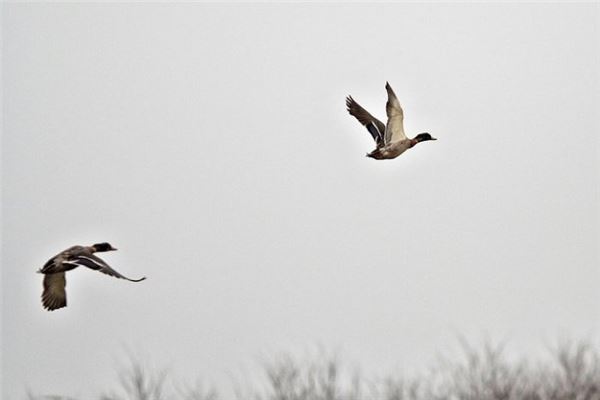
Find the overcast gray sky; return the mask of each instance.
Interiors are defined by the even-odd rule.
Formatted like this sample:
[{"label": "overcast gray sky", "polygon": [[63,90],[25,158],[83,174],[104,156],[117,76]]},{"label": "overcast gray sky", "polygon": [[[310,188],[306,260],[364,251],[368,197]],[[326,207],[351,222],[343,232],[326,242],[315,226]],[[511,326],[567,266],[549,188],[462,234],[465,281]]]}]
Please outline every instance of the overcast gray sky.
[{"label": "overcast gray sky", "polygon": [[[300,351],[316,344],[335,349],[367,371],[410,370],[456,342],[457,334],[506,340],[515,350],[538,349],[560,337],[598,337],[600,333],[600,114],[600,9],[598,4],[246,4],[212,5],[190,4],[3,4],[2,267],[2,327],[3,399],[21,398],[27,384],[36,392],[91,397],[115,381],[114,364],[129,348],[178,375],[227,385],[230,375],[254,366],[257,357],[283,351]],[[108,241],[120,250],[104,258],[123,275],[149,277],[138,285],[81,269],[68,273],[68,308],[49,313],[40,306],[42,276],[34,273],[47,259],[70,245]],[[394,161],[376,161],[363,156],[374,147],[369,135],[345,110],[344,99],[349,93],[375,116],[385,118],[385,80],[392,84],[403,106],[408,136],[427,131],[440,140],[421,144]]]}]

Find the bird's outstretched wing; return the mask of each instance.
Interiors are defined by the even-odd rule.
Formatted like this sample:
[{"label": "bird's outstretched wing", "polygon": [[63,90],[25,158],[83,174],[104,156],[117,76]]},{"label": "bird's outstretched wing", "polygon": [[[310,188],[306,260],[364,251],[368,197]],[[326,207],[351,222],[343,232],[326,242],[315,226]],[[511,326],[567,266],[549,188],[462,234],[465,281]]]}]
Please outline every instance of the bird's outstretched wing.
[{"label": "bird's outstretched wing", "polygon": [[348,112],[358,120],[361,124],[365,126],[375,141],[377,145],[383,144],[384,135],[386,126],[379,120],[374,117],[354,100],[350,95],[346,99],[346,104]]},{"label": "bird's outstretched wing", "polygon": [[92,254],[87,254],[85,255],[79,255],[69,260],[70,263],[74,263],[80,266],[88,267],[89,268],[117,278],[124,279],[129,281],[136,282],[142,281],[146,279],[146,276],[139,279],[131,279],[119,273],[113,269],[100,258]]},{"label": "bird's outstretched wing", "polygon": [[388,100],[386,104],[386,111],[388,119],[386,127],[384,140],[385,144],[397,142],[406,139],[407,137],[404,131],[403,122],[403,111],[399,102],[391,86],[387,82],[385,87],[388,95]]},{"label": "bird's outstretched wing", "polygon": [[47,274],[44,276],[43,285],[44,289],[42,295],[42,303],[44,308],[51,311],[65,307],[67,305],[65,288],[66,284],[65,273],[60,271],[59,273]]}]

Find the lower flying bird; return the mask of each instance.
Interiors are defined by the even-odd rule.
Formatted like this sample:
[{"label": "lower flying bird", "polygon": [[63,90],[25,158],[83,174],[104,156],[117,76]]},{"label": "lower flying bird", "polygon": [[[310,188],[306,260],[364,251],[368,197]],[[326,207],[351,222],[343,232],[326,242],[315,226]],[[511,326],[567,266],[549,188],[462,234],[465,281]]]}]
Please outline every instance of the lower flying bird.
[{"label": "lower flying bird", "polygon": [[38,272],[44,274],[42,301],[44,308],[51,311],[65,307],[67,305],[65,288],[66,284],[65,276],[65,272],[81,266],[87,267],[117,278],[125,279],[134,282],[138,282],[146,279],[145,277],[138,279],[131,279],[124,276],[113,269],[101,259],[93,254],[98,252],[114,251],[118,249],[112,247],[109,243],[104,242],[90,246],[74,246],[67,249],[58,254],[49,260]]},{"label": "lower flying bird", "polygon": [[386,159],[392,159],[397,157],[420,142],[431,140],[437,140],[428,133],[421,133],[411,139],[406,136],[403,125],[403,111],[399,102],[395,94],[390,85],[386,82],[386,87],[388,98],[386,105],[387,124],[385,125],[373,116],[356,102],[351,96],[347,96],[346,103],[348,112],[358,120],[361,124],[365,126],[375,141],[376,145],[376,149],[366,155],[377,160]]}]

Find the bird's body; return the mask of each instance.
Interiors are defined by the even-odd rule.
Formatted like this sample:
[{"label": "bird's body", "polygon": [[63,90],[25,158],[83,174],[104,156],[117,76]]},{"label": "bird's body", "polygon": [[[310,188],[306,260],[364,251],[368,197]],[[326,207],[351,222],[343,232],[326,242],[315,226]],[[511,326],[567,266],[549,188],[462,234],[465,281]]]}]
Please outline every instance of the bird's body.
[{"label": "bird's body", "polygon": [[44,265],[38,272],[44,274],[42,301],[44,308],[50,311],[67,306],[65,289],[66,285],[65,272],[69,271],[80,266],[84,266],[111,276],[135,282],[143,281],[145,277],[138,279],[131,279],[124,276],[113,269],[105,262],[93,253],[100,252],[117,250],[107,243],[101,243],[90,246],[73,246],[61,252],[47,261]]},{"label": "bird's body", "polygon": [[80,256],[88,256],[92,255],[94,251],[91,246],[87,247],[77,245],[69,248],[61,252],[46,262],[46,264],[37,272],[45,274],[51,274],[69,271],[79,266],[71,261]]},{"label": "bird's body", "polygon": [[406,139],[401,141],[388,144],[377,148],[371,152],[367,154],[367,156],[376,159],[392,159],[397,157],[403,153],[407,150],[413,147],[417,142],[413,139]]},{"label": "bird's body", "polygon": [[358,120],[361,124],[365,126],[375,141],[376,145],[376,149],[366,155],[377,160],[386,159],[392,159],[397,157],[420,142],[430,140],[437,140],[428,133],[422,133],[411,139],[406,136],[403,125],[403,111],[398,100],[389,83],[386,83],[386,89],[388,96],[388,100],[386,104],[386,112],[388,119],[385,125],[380,121],[374,117],[354,100],[351,96],[347,96],[346,103],[348,112]]}]

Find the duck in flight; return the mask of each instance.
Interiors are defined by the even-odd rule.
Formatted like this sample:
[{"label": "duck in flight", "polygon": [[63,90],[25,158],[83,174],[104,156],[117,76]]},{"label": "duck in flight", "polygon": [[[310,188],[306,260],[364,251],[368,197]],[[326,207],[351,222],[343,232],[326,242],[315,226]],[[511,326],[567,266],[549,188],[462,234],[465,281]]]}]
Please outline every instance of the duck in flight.
[{"label": "duck in flight", "polygon": [[105,262],[93,254],[98,252],[114,251],[118,249],[112,247],[109,243],[104,242],[88,246],[73,246],[63,251],[47,261],[45,265],[36,272],[44,274],[43,286],[42,303],[44,308],[51,311],[65,307],[67,306],[65,289],[66,283],[65,276],[65,272],[81,266],[89,268],[117,278],[125,279],[134,282],[138,282],[147,278],[143,277],[138,279],[131,279],[124,276],[113,269]]},{"label": "duck in flight", "polygon": [[432,140],[437,140],[428,133],[421,133],[411,139],[406,136],[403,125],[403,111],[397,98],[391,86],[386,82],[386,90],[388,95],[388,99],[386,104],[387,126],[373,116],[361,106],[349,95],[346,99],[346,104],[348,112],[358,120],[361,124],[365,126],[375,141],[376,145],[376,149],[366,155],[377,160],[386,159],[392,159],[397,157],[420,142]]}]

